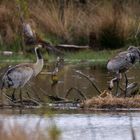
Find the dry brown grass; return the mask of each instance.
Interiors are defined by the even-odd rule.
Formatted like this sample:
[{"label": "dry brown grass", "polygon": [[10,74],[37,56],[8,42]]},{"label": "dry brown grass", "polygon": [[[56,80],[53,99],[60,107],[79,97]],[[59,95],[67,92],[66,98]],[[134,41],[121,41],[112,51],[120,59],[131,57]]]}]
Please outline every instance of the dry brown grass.
[{"label": "dry brown grass", "polygon": [[[72,43],[88,43],[90,33],[94,32],[100,44],[105,47],[113,47],[114,44],[118,44],[114,47],[120,46],[118,45],[123,46],[129,40],[133,39],[137,29],[138,24],[140,15],[139,13],[140,5],[137,1],[134,2],[130,1],[119,3],[115,3],[111,1],[107,2],[108,1],[89,1],[88,5],[81,6],[77,6],[74,2],[70,2],[69,5],[64,7],[64,17],[62,22],[59,14],[60,10],[59,4],[53,0],[48,0],[44,1],[40,0],[33,1],[33,0],[28,1],[29,12],[26,20],[34,24],[34,26],[38,33],[42,34],[46,36],[46,34],[52,35],[61,39],[65,42]],[[0,9],[0,18],[1,24],[0,26],[2,39],[7,43],[11,43],[19,34],[20,29],[19,26],[20,22],[16,7],[16,3],[7,1],[2,1]],[[110,41],[110,43],[107,42]]]},{"label": "dry brown grass", "polygon": [[44,28],[46,31],[46,33],[50,33],[55,35],[68,41],[68,42],[72,42],[74,38],[78,35],[79,36],[88,36],[88,25],[90,25],[86,22],[88,21],[86,13],[80,9],[74,6],[74,4],[72,3],[67,7],[64,8],[64,15],[63,22],[61,19],[59,15],[59,5],[56,3],[52,3],[47,7],[40,3],[39,5],[33,5],[32,8],[31,13],[34,18],[39,22],[41,28]]},{"label": "dry brown grass", "polygon": [[[110,1],[111,2],[100,2],[96,3],[92,1],[84,8],[78,7],[73,2],[68,5],[68,7],[65,6],[64,11],[64,15],[63,22],[62,22],[60,17],[59,16],[59,5],[56,3],[50,3],[49,6],[42,4],[32,6],[31,15],[37,19],[42,27],[45,28],[45,29],[47,33],[51,33],[65,40],[70,43],[76,42],[77,41],[81,42],[85,39],[88,44],[88,42],[89,36],[91,32],[94,32],[99,42],[102,46],[109,47],[106,45],[113,45],[110,47],[116,47],[120,45],[120,47],[124,45],[126,41],[130,40],[129,39],[134,37],[138,24],[138,20],[139,14],[137,14],[138,6],[140,9],[140,5],[135,3],[135,5],[130,3],[116,4]],[[107,44],[109,40],[111,43]]]},{"label": "dry brown grass", "polygon": [[124,108],[128,109],[131,108],[140,108],[140,95],[138,95],[134,97],[128,98],[130,97],[123,98],[125,97],[115,97],[113,96],[109,93],[108,92],[104,98],[104,96],[102,97],[98,96],[100,97],[94,97],[85,101],[82,105],[82,107],[92,108],[103,109],[111,109]]}]

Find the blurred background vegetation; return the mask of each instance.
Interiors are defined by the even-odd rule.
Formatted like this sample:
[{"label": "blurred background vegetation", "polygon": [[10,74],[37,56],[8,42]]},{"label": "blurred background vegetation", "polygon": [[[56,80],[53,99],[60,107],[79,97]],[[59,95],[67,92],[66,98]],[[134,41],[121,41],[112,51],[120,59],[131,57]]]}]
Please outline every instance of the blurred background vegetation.
[{"label": "blurred background vegetation", "polygon": [[83,45],[88,45],[96,50],[121,48],[121,47],[132,44],[135,45],[139,45],[140,41],[139,27],[140,23],[140,11],[139,13],[140,5],[140,0],[93,0],[9,0],[0,0],[0,48],[6,50],[13,50],[18,51],[22,50],[21,35],[22,30],[19,16],[20,14],[17,8],[20,4],[21,10],[24,14],[24,19],[31,24],[32,28],[43,38],[55,45],[61,43]]}]

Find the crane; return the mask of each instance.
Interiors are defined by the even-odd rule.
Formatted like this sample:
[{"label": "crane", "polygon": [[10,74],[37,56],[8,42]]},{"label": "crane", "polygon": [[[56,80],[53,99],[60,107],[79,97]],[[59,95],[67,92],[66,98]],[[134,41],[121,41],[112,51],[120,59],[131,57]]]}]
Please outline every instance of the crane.
[{"label": "crane", "polygon": [[50,44],[50,43],[43,39],[32,29],[30,24],[25,22],[24,23],[22,19],[22,26],[24,41],[25,44],[30,46],[33,45],[41,44],[47,51],[48,53],[52,53],[58,55],[63,55],[63,52],[58,49]]},{"label": "crane", "polygon": [[126,97],[127,90],[128,80],[126,74],[127,70],[128,70],[138,61],[140,61],[140,48],[134,46],[130,46],[127,50],[127,51],[120,52],[119,54],[118,54],[113,58],[108,61],[107,65],[107,69],[110,71],[115,73],[116,74],[115,78],[113,78],[110,82],[109,89],[111,90],[113,88],[114,84],[114,82],[117,82],[116,92],[116,96],[118,94],[119,84],[120,79],[122,78],[122,74],[124,74],[126,80],[125,91],[125,95]]},{"label": "crane", "polygon": [[22,89],[25,85],[27,83],[34,77],[36,77],[41,71],[43,67],[44,63],[40,50],[40,48],[42,48],[41,44],[40,46],[39,44],[36,48],[35,46],[35,52],[37,60],[36,63],[25,63],[19,64],[15,66],[9,68],[4,75],[2,79],[2,84],[1,91],[2,93],[3,88],[12,88],[14,89],[12,95],[12,99],[15,99],[14,92],[15,94],[16,89],[20,89],[20,97],[19,95],[20,99],[22,105],[23,104],[22,95]]}]

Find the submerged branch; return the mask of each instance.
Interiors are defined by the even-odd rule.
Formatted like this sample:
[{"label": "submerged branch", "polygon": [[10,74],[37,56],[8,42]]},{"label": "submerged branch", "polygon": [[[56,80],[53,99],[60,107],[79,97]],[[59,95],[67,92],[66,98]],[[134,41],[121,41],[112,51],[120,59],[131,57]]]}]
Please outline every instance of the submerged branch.
[{"label": "submerged branch", "polygon": [[43,94],[43,95],[48,96],[46,97],[52,101],[64,101],[65,99],[61,97],[50,95],[46,94],[46,93],[41,87],[40,89]]},{"label": "submerged branch", "polygon": [[77,91],[77,94],[78,92],[80,96],[83,97],[84,100],[88,99],[87,98],[80,90],[74,87],[70,88],[66,93],[66,94],[64,98],[67,98],[68,96],[71,92],[73,90]]}]

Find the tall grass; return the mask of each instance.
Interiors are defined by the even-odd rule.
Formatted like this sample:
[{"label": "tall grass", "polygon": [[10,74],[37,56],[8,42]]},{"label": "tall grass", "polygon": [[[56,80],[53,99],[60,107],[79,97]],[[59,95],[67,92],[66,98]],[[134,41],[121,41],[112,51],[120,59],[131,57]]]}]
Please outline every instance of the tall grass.
[{"label": "tall grass", "polygon": [[138,13],[138,6],[140,9],[140,5],[137,1],[133,2],[122,2],[122,3],[111,1],[100,1],[97,3],[93,2],[95,1],[91,1],[86,5],[84,5],[84,8],[79,6],[79,7],[73,2],[69,3],[69,5],[64,7],[64,10],[63,23],[60,17],[59,19],[59,4],[54,2],[51,3],[47,6],[43,3],[36,6],[35,5],[31,8],[37,10],[35,11],[32,10],[32,14],[39,22],[41,26],[42,27],[46,29],[47,33],[48,33],[52,34],[61,39],[61,41],[69,43],[84,44],[88,44],[89,42],[89,35],[93,33],[94,33],[96,37],[96,41],[99,45],[100,46],[106,48],[116,48],[121,47],[130,42],[131,44],[131,41],[135,42],[135,38],[134,37],[137,29],[138,23],[138,19],[140,15]]},{"label": "tall grass", "polygon": [[[108,1],[105,0],[101,1],[94,1],[90,0],[85,4],[81,5],[77,3],[73,0],[71,0],[68,4],[64,3],[63,16],[63,20],[61,16],[60,18],[60,14],[61,8],[60,1],[54,0],[38,0],[32,1],[34,0],[27,0],[23,7],[23,12],[29,16],[25,16],[26,19],[32,26],[42,37],[47,39],[55,44],[56,43],[68,43],[75,44],[84,45],[89,43],[89,41],[95,40],[94,44],[90,45],[94,47],[97,43],[99,48],[116,48],[121,47],[127,44],[132,44],[130,43],[136,44],[135,36],[139,22],[140,15],[139,11],[140,7],[140,4],[138,0],[134,1],[129,0],[127,1],[112,1],[114,0]],[[19,15],[16,8],[17,4],[16,2],[6,1],[2,1],[0,8],[0,19],[1,23],[0,27],[1,31],[0,34],[3,42],[7,44],[12,44],[13,40],[15,40],[17,35],[20,36],[21,31],[20,26]],[[90,34],[95,34],[95,38],[89,38]],[[140,40],[139,33],[138,36],[138,40]]]}]

